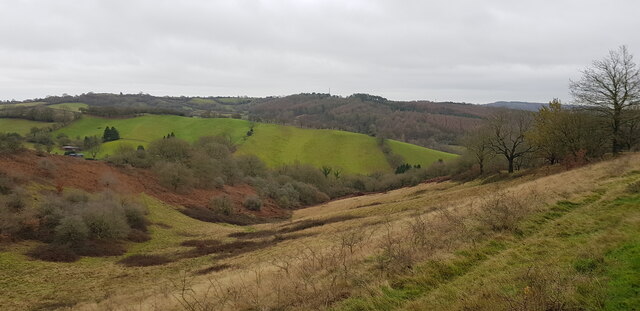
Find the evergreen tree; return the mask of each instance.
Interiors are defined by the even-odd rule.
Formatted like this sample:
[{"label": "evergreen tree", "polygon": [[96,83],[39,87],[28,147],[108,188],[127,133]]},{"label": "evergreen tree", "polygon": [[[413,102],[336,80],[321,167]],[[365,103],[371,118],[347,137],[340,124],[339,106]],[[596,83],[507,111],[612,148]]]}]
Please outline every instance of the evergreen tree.
[{"label": "evergreen tree", "polygon": [[111,140],[111,128],[108,126],[106,126],[104,131],[103,136],[102,138],[104,142],[112,141]]},{"label": "evergreen tree", "polygon": [[118,131],[115,127],[111,127],[107,126],[104,131],[103,137],[103,141],[105,142],[112,141],[120,139],[120,136]]}]

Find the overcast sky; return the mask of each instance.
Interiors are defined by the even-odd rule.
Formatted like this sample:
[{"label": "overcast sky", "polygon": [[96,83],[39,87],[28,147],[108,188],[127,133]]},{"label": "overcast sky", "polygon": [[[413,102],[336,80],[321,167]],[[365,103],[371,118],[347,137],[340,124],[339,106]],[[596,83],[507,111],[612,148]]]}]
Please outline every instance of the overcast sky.
[{"label": "overcast sky", "polygon": [[329,92],[340,95],[362,92],[399,100],[428,100],[484,103],[502,100],[516,100],[545,102],[555,97],[569,102],[568,81],[579,77],[579,70],[625,43],[632,53],[640,58],[640,1],[629,0],[481,1],[393,1],[303,0],[279,1],[240,0],[164,1],[157,0],[49,1],[0,0],[0,99],[24,99],[69,93],[100,92],[149,93],[155,95],[241,95],[254,96],[285,95],[304,92]]}]

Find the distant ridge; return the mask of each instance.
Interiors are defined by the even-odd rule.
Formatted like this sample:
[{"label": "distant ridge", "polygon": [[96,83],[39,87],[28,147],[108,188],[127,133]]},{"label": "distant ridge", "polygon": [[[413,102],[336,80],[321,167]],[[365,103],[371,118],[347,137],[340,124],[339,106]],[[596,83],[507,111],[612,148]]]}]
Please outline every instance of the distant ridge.
[{"label": "distant ridge", "polygon": [[518,101],[498,101],[492,103],[486,104],[486,106],[493,107],[505,108],[521,110],[532,111],[537,111],[542,107],[547,105],[547,103],[526,102]]},{"label": "distant ridge", "polygon": [[[532,111],[536,112],[541,108],[548,105],[548,103],[525,102],[519,101],[499,101],[491,103],[484,105],[484,106],[500,108],[506,108],[519,110]],[[583,106],[577,105],[562,104],[563,108],[573,109],[582,107]]]}]

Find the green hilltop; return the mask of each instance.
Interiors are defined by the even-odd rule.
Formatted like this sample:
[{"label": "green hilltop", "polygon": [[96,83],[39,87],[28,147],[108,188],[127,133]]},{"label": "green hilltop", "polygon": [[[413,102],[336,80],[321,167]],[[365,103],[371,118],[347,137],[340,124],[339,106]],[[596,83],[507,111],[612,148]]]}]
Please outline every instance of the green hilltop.
[{"label": "green hilltop", "polygon": [[[255,154],[271,167],[294,163],[309,164],[319,167],[324,166],[339,168],[344,172],[366,174],[378,171],[388,171],[392,169],[378,146],[374,137],[355,133],[333,130],[304,129],[288,126],[260,123],[254,123],[244,120],[225,118],[193,118],[168,115],[146,115],[133,118],[114,119],[86,116],[63,128],[58,130],[53,134],[64,133],[71,137],[102,136],[105,126],[116,127],[120,133],[121,140],[103,144],[99,157],[113,154],[119,145],[128,144],[134,147],[147,144],[172,132],[179,138],[192,142],[202,136],[219,135],[227,136],[239,146],[237,154]],[[426,166],[441,159],[446,160],[456,157],[457,155],[390,140],[389,144],[393,152],[402,156],[409,164]],[[250,137],[246,135],[253,125],[254,132]]]}]

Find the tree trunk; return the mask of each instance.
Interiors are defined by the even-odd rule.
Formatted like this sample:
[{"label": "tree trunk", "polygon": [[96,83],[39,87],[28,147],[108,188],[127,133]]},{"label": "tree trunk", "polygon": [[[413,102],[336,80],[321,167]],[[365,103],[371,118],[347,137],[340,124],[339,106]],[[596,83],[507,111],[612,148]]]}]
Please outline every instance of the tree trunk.
[{"label": "tree trunk", "polygon": [[613,155],[617,155],[619,153],[620,147],[619,139],[621,118],[621,109],[615,106],[614,111],[613,122],[612,151]]},{"label": "tree trunk", "polygon": [[515,159],[511,158],[506,159],[508,160],[508,173],[513,173],[514,171],[514,160]]}]

